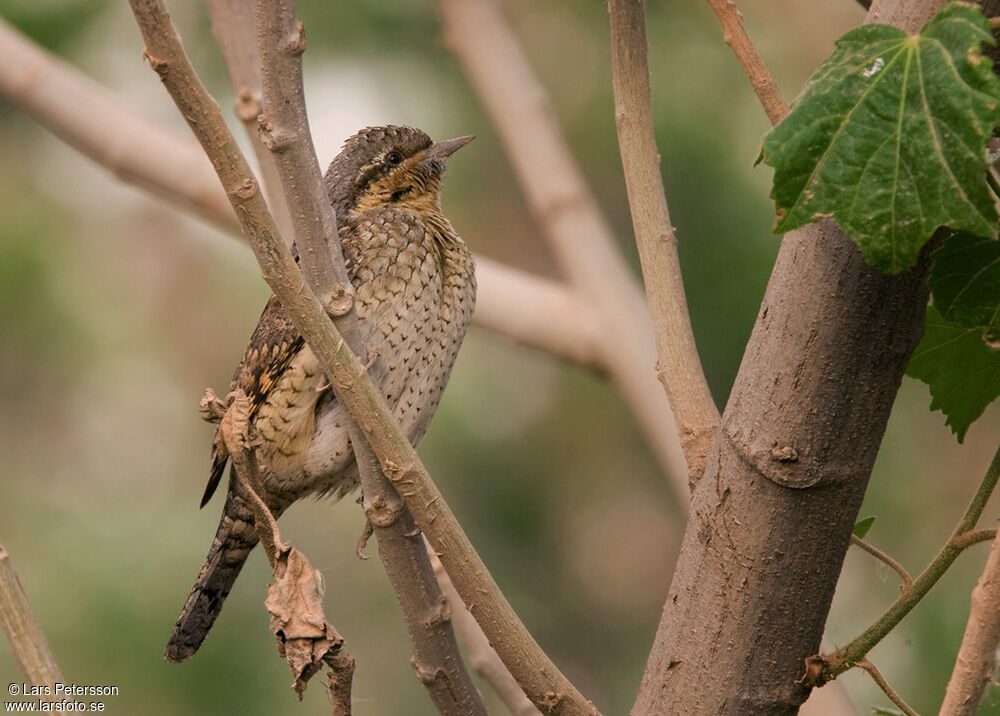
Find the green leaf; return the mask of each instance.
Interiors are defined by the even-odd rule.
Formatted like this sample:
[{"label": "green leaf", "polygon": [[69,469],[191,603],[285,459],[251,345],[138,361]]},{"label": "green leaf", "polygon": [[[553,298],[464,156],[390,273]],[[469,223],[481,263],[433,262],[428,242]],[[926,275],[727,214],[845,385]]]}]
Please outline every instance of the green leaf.
[{"label": "green leaf", "polygon": [[876,516],[871,516],[858,521],[853,528],[853,534],[861,540],[865,537],[876,520]]},{"label": "green leaf", "polygon": [[907,369],[907,374],[928,384],[932,397],[931,410],[941,410],[946,416],[946,421],[961,443],[968,428],[982,413],[989,404],[1000,395],[1000,346],[992,347],[984,341],[982,328],[957,326],[946,321],[932,305],[928,309],[924,336],[914,353]]},{"label": "green leaf", "polygon": [[1000,241],[982,238],[959,232],[947,237],[940,248],[933,253],[933,265],[928,279],[933,295],[934,304],[944,319],[950,323],[961,327],[982,329],[983,341],[995,348],[1000,348]]},{"label": "green leaf", "polygon": [[1000,82],[981,50],[982,43],[994,44],[987,21],[975,5],[956,2],[945,7],[916,36],[888,26],[872,24],[855,29],[838,40],[833,54],[815,71],[790,115],[766,136],[760,158],[775,169],[772,194],[779,214],[774,231],[783,232],[831,215],[871,262],[888,273],[898,273],[914,265],[921,248],[939,225],[987,236],[994,235],[997,215],[986,179],[986,143],[1000,117]]}]

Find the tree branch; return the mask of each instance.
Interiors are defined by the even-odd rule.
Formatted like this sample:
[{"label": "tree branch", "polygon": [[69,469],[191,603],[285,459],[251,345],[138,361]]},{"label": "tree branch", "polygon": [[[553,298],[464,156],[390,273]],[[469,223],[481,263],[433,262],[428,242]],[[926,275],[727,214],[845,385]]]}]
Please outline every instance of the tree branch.
[{"label": "tree branch", "polygon": [[[853,242],[831,221],[823,220],[788,233],[784,237],[705,472],[691,500],[688,522],[670,589],[633,713],[732,712],[794,714],[809,693],[809,683],[800,679],[803,661],[816,651],[874,461],[907,363],[922,333],[928,293],[924,279],[929,263],[927,250],[913,271],[888,277],[866,264]],[[906,3],[923,7],[924,0]]]},{"label": "tree branch", "polygon": [[917,605],[944,574],[964,549],[983,540],[969,538],[986,505],[1000,477],[1000,449],[999,447],[976,493],[949,539],[931,562],[913,582],[911,586],[903,591],[881,617],[864,632],[844,647],[831,654],[821,657],[823,667],[809,678],[818,685],[836,677],[862,661],[870,650],[877,644]]},{"label": "tree branch", "polygon": [[[296,21],[294,0],[255,0],[252,4],[255,17],[263,94],[263,106],[259,121],[260,138],[273,155],[284,196],[292,216],[301,267],[309,286],[325,306],[335,298],[342,303],[333,315],[344,316],[353,306],[353,290],[341,251],[334,209],[327,195],[308,124],[303,87],[301,57],[307,46],[302,22]],[[338,327],[357,352],[359,348],[356,321],[352,319]]]},{"label": "tree branch", "polygon": [[910,707],[888,683],[876,667],[869,660],[863,660],[856,665],[865,670],[893,703],[903,711],[906,716],[919,716],[919,714]]},{"label": "tree branch", "polygon": [[905,568],[898,562],[886,553],[860,538],[852,534],[851,539],[852,544],[867,552],[894,570],[900,577],[902,582],[901,589],[905,590],[912,586],[913,580]]},{"label": "tree branch", "polygon": [[46,685],[51,687],[64,681],[62,675],[10,560],[8,551],[0,544],[0,621],[11,647],[12,653],[24,677],[33,685]]},{"label": "tree branch", "polygon": [[465,606],[440,560],[426,539],[424,543],[441,590],[452,606],[452,618],[455,630],[465,647],[469,663],[482,679],[486,681],[501,700],[513,716],[540,716],[540,712],[533,705],[499,657],[473,616]]},{"label": "tree branch", "polygon": [[657,347],[643,294],[616,245],[615,237],[589,191],[555,120],[545,90],[535,76],[495,0],[440,0],[446,44],[455,52],[498,133],[527,200],[557,260],[578,295],[589,299],[584,308],[592,312],[603,334],[602,361],[624,395],[678,495],[686,502],[688,495],[686,464],[670,405],[653,371]]},{"label": "tree branch", "polygon": [[1000,641],[1000,539],[995,538],[983,571],[971,597],[971,608],[963,638],[940,711],[941,716],[976,716],[983,694],[995,670],[997,646]]},{"label": "tree branch", "polygon": [[263,90],[261,85],[255,25],[250,6],[245,0],[206,0],[213,33],[225,61],[235,99],[234,111],[243,124],[258,162],[260,175],[269,206],[283,237],[289,242],[295,235],[288,206],[283,195],[273,156],[265,147],[258,130],[258,121],[263,105]]},{"label": "tree branch", "polygon": [[[240,233],[240,225],[206,157],[195,143],[179,139],[141,118],[135,110],[71,66],[53,57],[0,19],[0,91],[12,104],[123,181],[143,188],[227,231]],[[597,318],[577,294],[560,285],[480,256],[476,258],[478,291],[474,322],[532,348],[593,368],[605,364]]]},{"label": "tree branch", "polygon": [[635,235],[656,337],[659,376],[673,409],[687,463],[688,481],[692,489],[702,475],[720,420],[703,372],[692,332],[677,250],[677,237],[670,220],[659,164],[659,157],[654,136],[645,26],[645,0],[609,0],[612,49],[612,66],[617,132]]},{"label": "tree branch", "polygon": [[771,123],[776,126],[788,113],[789,108],[767,67],[746,31],[741,14],[737,9],[734,0],[706,0],[716,15],[723,30],[725,41],[739,61]]},{"label": "tree branch", "polygon": [[129,0],[147,45],[147,56],[212,161],[259,261],[263,274],[288,315],[313,350],[351,416],[363,430],[387,477],[393,482],[436,551],[463,598],[502,659],[528,695],[542,711],[554,714],[596,714],[596,710],[570,683],[539,648],[503,596],[396,421],[383,398],[318,301],[305,284],[287,247],[282,243],[250,171],[218,111],[218,107],[195,76],[161,0]]},{"label": "tree branch", "polygon": [[385,476],[369,444],[363,440],[355,451],[361,476],[364,511],[378,541],[379,555],[399,603],[413,648],[413,655],[410,663],[440,714],[444,716],[485,716],[487,711],[461,656],[452,626],[452,610],[464,608],[460,599],[456,605],[443,594],[427,553],[421,533],[396,490]]}]

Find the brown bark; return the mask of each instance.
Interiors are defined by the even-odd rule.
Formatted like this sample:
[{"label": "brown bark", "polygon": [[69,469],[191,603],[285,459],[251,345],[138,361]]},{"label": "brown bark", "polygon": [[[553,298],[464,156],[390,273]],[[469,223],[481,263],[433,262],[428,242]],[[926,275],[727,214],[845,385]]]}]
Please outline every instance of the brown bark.
[{"label": "brown bark", "polygon": [[799,683],[805,659],[816,652],[852,529],[905,365],[920,336],[927,297],[923,265],[902,276],[888,278],[866,264],[853,243],[828,220],[789,234],[783,244],[723,420],[711,460],[693,498],[682,549],[652,652],[633,713],[794,714],[809,692]]},{"label": "brown bark", "polygon": [[32,685],[39,686],[46,685],[51,687],[64,680],[46,639],[36,618],[18,577],[10,561],[8,551],[0,544],[0,624],[7,637],[14,657],[25,679]]},{"label": "brown bark", "polygon": [[445,42],[457,55],[499,136],[530,209],[568,281],[600,327],[603,365],[622,393],[682,502],[689,496],[686,461],[677,436],[677,427],[669,401],[653,370],[657,355],[656,342],[643,292],[616,245],[615,238],[568,147],[552,111],[547,92],[537,78],[495,0],[440,0]]},{"label": "brown bark", "polygon": [[703,473],[711,446],[719,429],[720,417],[708,387],[694,340],[681,273],[675,230],[671,223],[659,165],[659,155],[654,134],[645,24],[645,0],[609,0],[612,47],[612,71],[617,132],[634,231],[643,274],[647,299],[651,310],[657,350],[657,372],[670,401],[687,465],[688,482],[692,489]]},{"label": "brown bark", "polygon": [[[685,713],[795,714],[809,690],[799,682],[806,658],[816,652],[852,530],[905,366],[920,337],[928,294],[924,281],[927,259],[903,276],[887,277],[865,263],[855,245],[829,220],[789,233],[784,240],[738,374],[706,472],[693,497],[682,548],[633,714]],[[940,0],[875,2],[870,15],[913,31],[944,3]]]},{"label": "brown bark", "polygon": [[442,593],[421,533],[397,491],[385,476],[371,447],[354,429],[351,434],[361,476],[364,511],[378,543],[379,555],[400,607],[413,649],[410,663],[441,716],[486,716],[487,711],[461,656],[452,625],[452,605]]}]

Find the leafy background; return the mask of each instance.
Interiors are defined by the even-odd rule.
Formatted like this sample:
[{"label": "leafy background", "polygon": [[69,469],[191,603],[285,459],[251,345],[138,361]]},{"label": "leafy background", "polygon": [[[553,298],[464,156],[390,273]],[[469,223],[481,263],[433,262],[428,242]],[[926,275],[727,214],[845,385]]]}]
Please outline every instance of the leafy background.
[{"label": "leafy background", "polygon": [[[262,604],[268,572],[264,558],[253,557],[204,649],[183,667],[164,663],[161,648],[213,535],[220,504],[196,510],[207,471],[210,428],[197,419],[196,404],[205,386],[224,388],[268,293],[248,250],[120,184],[0,102],[0,455],[0,532],[67,677],[81,684],[116,684],[122,695],[107,699],[110,713],[326,713],[325,695],[315,687],[295,706],[286,668],[274,655]],[[574,681],[608,714],[626,713],[635,694],[679,545],[683,514],[615,390],[592,376],[473,329],[421,454],[527,625]],[[768,125],[705,4],[667,3],[650,7],[649,28],[658,138],[696,335],[714,395],[725,402],[775,254],[769,169],[751,167]],[[543,274],[556,273],[491,129],[454,59],[444,48],[432,1],[334,3],[299,0],[311,45],[306,57],[307,90],[319,152],[326,162],[346,136],[365,124],[399,122],[421,125],[437,138],[475,132],[480,138],[455,159],[444,197],[448,215],[475,250]],[[905,379],[861,515],[879,515],[868,537],[917,571],[945,539],[984,470],[1000,433],[1000,409],[994,404],[958,447],[921,383]],[[381,566],[352,557],[362,515],[352,502],[299,504],[283,520],[284,528],[326,576],[329,612],[359,661],[354,690],[358,714],[434,713],[408,664],[406,635]],[[611,108],[607,15],[603,3],[505,1],[505,9],[538,73],[552,93],[556,112],[596,194],[635,265]],[[124,4],[105,0],[0,0],[0,15],[115,90],[151,119],[187,133],[156,78],[140,60],[141,41]],[[935,711],[962,635],[970,591],[986,554],[982,546],[971,551],[871,658],[917,710]],[[743,0],[746,22],[787,96],[792,97],[841,35],[864,17],[850,0],[817,4]],[[846,644],[897,592],[894,575],[853,551],[848,557],[827,633],[832,643]],[[199,2],[175,0],[171,6],[202,76],[229,107],[224,71]],[[887,703],[862,673],[843,676],[861,712]],[[0,647],[0,683],[20,679],[8,650]],[[1000,693],[989,692],[983,713],[1000,715]],[[995,524],[999,509],[989,506],[983,524]]]}]

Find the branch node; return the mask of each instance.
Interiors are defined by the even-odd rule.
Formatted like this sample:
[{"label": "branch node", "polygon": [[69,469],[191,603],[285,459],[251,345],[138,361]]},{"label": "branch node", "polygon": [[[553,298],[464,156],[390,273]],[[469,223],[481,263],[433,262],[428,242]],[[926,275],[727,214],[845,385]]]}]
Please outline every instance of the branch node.
[{"label": "branch node", "polygon": [[428,668],[420,664],[416,656],[410,658],[410,663],[419,681],[425,685],[432,684],[442,677],[444,678],[448,677],[442,669],[434,668]]},{"label": "branch node", "polygon": [[262,110],[262,103],[261,98],[254,93],[251,89],[246,87],[240,90],[234,103],[234,111],[241,121],[246,122],[251,121],[259,116]]},{"label": "branch node", "polygon": [[786,446],[776,446],[771,449],[771,455],[772,459],[778,462],[796,462],[799,458],[799,454],[795,447],[790,445]]},{"label": "branch node", "polygon": [[450,624],[452,617],[452,611],[449,599],[442,593],[430,611],[425,624],[427,628],[433,628],[443,626]]},{"label": "branch node", "polygon": [[296,20],[295,30],[285,37],[285,45],[280,49],[292,56],[297,56],[303,54],[307,48],[307,42],[303,24],[300,20]]},{"label": "branch node", "polygon": [[294,133],[285,131],[275,125],[271,119],[267,114],[261,113],[258,117],[258,132],[262,142],[269,151],[276,153],[285,151],[295,143],[296,137]]},{"label": "branch node", "polygon": [[345,284],[338,282],[333,287],[329,298],[326,303],[326,311],[333,317],[340,317],[345,315],[352,310],[354,303],[354,293]]},{"label": "branch node", "polygon": [[830,680],[828,676],[828,662],[827,658],[821,655],[814,655],[805,659],[805,674],[796,682],[813,688],[821,687]]},{"label": "branch node", "polygon": [[259,187],[256,181],[253,177],[247,177],[231,188],[227,189],[227,193],[230,197],[234,197],[240,201],[246,201],[250,199],[259,192]]},{"label": "branch node", "polygon": [[162,77],[167,73],[169,65],[168,61],[157,57],[147,48],[143,51],[142,56],[150,65],[155,72]]},{"label": "branch node", "polygon": [[545,693],[542,699],[542,707],[545,712],[550,713],[554,712],[565,697],[565,695],[557,692],[550,691]]}]

